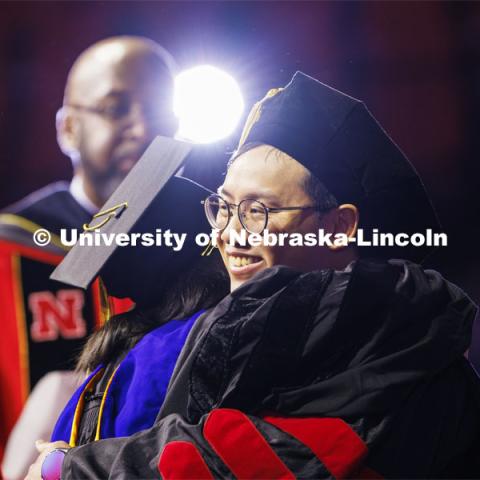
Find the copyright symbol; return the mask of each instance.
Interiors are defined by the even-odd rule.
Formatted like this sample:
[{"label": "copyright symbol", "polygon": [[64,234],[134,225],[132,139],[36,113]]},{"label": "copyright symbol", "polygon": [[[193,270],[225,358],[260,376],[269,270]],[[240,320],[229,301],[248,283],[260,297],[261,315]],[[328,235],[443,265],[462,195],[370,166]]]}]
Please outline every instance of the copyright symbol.
[{"label": "copyright symbol", "polygon": [[51,235],[49,231],[45,229],[39,229],[34,232],[33,236],[33,240],[36,245],[41,247],[45,246],[49,244],[51,240]]}]

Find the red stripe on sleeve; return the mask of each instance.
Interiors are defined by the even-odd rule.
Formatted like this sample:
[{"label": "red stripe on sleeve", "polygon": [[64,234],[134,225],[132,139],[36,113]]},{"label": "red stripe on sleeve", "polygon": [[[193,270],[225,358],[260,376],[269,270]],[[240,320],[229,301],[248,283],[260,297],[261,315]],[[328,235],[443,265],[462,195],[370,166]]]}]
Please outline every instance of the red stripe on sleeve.
[{"label": "red stripe on sleeve", "polygon": [[158,469],[161,475],[164,480],[185,480],[189,479],[208,480],[213,480],[214,478],[197,448],[191,443],[183,441],[173,441],[165,446],[158,462]]},{"label": "red stripe on sleeve", "polygon": [[344,479],[359,469],[368,451],[367,446],[352,428],[342,420],[337,418],[285,418],[268,416],[263,419],[294,437],[302,443],[308,446],[336,479]]},{"label": "red stripe on sleeve", "polygon": [[260,478],[277,479],[295,479],[294,475],[280,459],[249,418],[241,412],[233,409],[218,409],[211,412],[206,420],[203,433],[205,438],[217,454],[237,478],[246,479]]}]

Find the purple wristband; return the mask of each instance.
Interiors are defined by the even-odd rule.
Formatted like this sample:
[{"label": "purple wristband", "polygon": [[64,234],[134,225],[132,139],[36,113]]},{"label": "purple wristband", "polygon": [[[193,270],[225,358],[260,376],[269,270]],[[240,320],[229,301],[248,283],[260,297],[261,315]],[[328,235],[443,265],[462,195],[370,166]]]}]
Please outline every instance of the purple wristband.
[{"label": "purple wristband", "polygon": [[65,456],[67,452],[67,449],[55,449],[46,456],[42,464],[41,471],[41,476],[42,480],[61,480],[61,474],[63,461]]}]

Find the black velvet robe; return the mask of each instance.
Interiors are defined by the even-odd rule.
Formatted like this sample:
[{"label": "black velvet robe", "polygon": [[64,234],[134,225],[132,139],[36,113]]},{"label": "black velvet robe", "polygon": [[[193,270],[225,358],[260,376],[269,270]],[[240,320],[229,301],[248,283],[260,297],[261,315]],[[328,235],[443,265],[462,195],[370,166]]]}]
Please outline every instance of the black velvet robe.
[{"label": "black velvet robe", "polygon": [[[333,473],[310,448],[264,419],[266,412],[289,417],[340,418],[364,443],[368,451],[361,462],[385,478],[480,478],[479,442],[480,438],[480,381],[464,355],[470,343],[471,328],[476,308],[463,291],[443,279],[441,275],[405,261],[386,262],[362,260],[343,272],[322,271],[300,274],[284,267],[266,270],[225,298],[215,309],[199,319],[188,339],[171,380],[167,397],[154,427],[131,437],[102,441],[70,450],[65,459],[61,478],[160,478],[159,462],[171,442],[187,442],[196,448],[214,478],[235,478],[235,473],[219,456],[206,436],[205,424],[210,412],[220,409],[236,409],[244,412],[286,467],[298,478],[334,478]],[[237,436],[236,445],[240,457],[248,448]],[[226,441],[236,433],[224,430],[219,441]],[[243,458],[244,462],[254,462],[255,458]]]}]

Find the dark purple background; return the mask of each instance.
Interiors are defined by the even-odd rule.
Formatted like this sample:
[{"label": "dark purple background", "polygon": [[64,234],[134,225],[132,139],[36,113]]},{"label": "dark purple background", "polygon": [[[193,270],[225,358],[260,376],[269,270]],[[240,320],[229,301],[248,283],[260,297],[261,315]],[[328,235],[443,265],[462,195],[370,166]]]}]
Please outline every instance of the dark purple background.
[{"label": "dark purple background", "polygon": [[422,176],[450,238],[450,246],[434,255],[430,263],[463,287],[478,301],[480,293],[478,242],[480,238],[479,180],[480,42],[480,4],[455,2],[140,2],[110,2],[0,2],[0,208],[53,180],[70,178],[71,170],[69,160],[61,155],[56,144],[54,119],[61,102],[64,84],[69,67],[82,50],[99,39],[115,34],[141,34],[158,41],[171,51],[182,68],[201,63],[210,63],[225,69],[239,79],[248,107],[271,87],[285,84],[297,68],[364,101],[409,157]]}]

